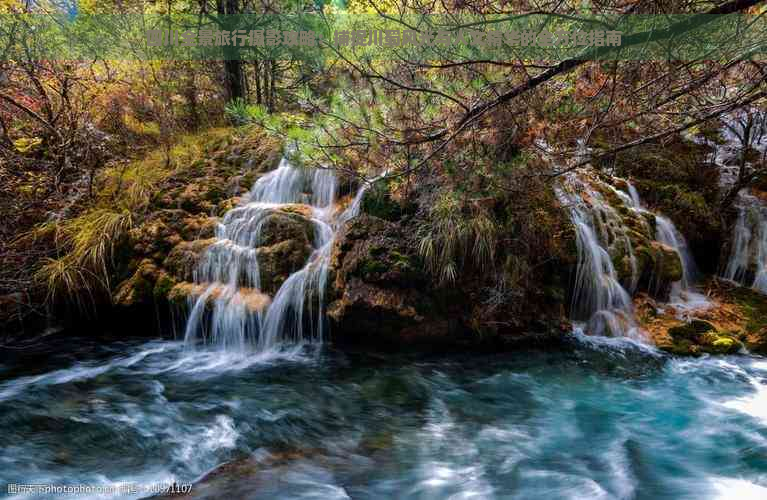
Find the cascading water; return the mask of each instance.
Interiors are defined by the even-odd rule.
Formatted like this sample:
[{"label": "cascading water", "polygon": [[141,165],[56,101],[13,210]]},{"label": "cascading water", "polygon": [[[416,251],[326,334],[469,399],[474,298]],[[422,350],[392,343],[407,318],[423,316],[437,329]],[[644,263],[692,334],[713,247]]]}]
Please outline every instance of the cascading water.
[{"label": "cascading water", "polygon": [[763,293],[767,293],[767,207],[762,200],[750,194],[741,193],[737,200],[738,218],[733,230],[731,241],[730,255],[723,273],[725,278],[741,283]]},{"label": "cascading water", "polygon": [[654,217],[656,229],[655,239],[673,250],[679,257],[682,268],[682,279],[671,284],[670,297],[670,304],[676,309],[681,311],[698,310],[708,307],[710,303],[705,296],[699,293],[694,289],[693,284],[697,271],[697,267],[689,250],[685,239],[670,219],[659,214],[654,214],[643,206],[637,189],[630,181],[624,180],[628,193],[612,188],[619,196],[626,206],[640,213],[649,214]]},{"label": "cascading water", "polygon": [[593,335],[627,337],[637,340],[644,340],[644,335],[635,322],[630,294],[621,284],[607,247],[609,242],[620,241],[633,261],[634,257],[630,241],[618,213],[597,190],[575,173],[567,178],[563,187],[556,190],[561,203],[569,208],[571,219],[575,227],[578,256],[572,299],[572,314],[575,320],[586,321],[586,331]]},{"label": "cascading water", "polygon": [[[644,340],[645,336],[634,320],[631,294],[637,287],[639,280],[638,263],[629,235],[629,230],[619,210],[634,212],[634,219],[647,233],[652,234],[648,218],[655,218],[656,240],[676,252],[682,264],[682,279],[671,284],[670,304],[682,315],[686,312],[703,309],[711,305],[706,297],[696,291],[693,285],[696,267],[684,238],[668,218],[651,212],[643,206],[637,190],[629,181],[621,179],[625,192],[582,171],[573,173],[557,191],[560,201],[569,208],[571,219],[575,227],[578,259],[572,297],[572,314],[574,319],[587,322],[585,329],[592,335],[618,336]],[[621,284],[613,260],[616,255],[625,255],[631,275]],[[619,199],[608,202],[603,193],[614,194]],[[623,204],[619,209],[614,204]]]},{"label": "cascading water", "polygon": [[686,311],[706,309],[712,304],[706,296],[695,290],[694,283],[697,273],[697,267],[684,237],[677,229],[671,220],[661,215],[656,215],[656,239],[674,250],[679,257],[682,268],[682,279],[671,284],[670,303],[683,317]]},{"label": "cascading water", "polygon": [[[734,205],[738,212],[738,218],[731,235],[729,256],[722,273],[723,278],[735,281],[763,293],[767,293],[767,203],[753,193],[741,191],[737,195]],[[720,183],[724,193],[732,187],[743,169],[747,172],[753,168],[753,164],[742,156],[748,151],[759,153],[759,157],[764,159],[767,149],[767,113],[754,108],[746,108],[722,117],[724,125],[720,130],[725,144],[712,144],[715,152],[713,160],[720,170]]]},{"label": "cascading water", "polygon": [[[228,351],[243,352],[251,348],[261,352],[277,350],[284,344],[321,341],[325,331],[324,294],[333,241],[339,228],[358,213],[362,197],[369,183],[364,183],[349,206],[342,211],[336,206],[337,182],[333,172],[325,169],[305,169],[294,167],[284,158],[278,168],[261,177],[254,185],[244,203],[228,212],[217,229],[215,243],[210,246],[194,274],[200,292],[193,302],[185,333],[185,343],[189,348],[204,342]],[[262,291],[258,257],[264,224],[270,216],[290,205],[308,204],[314,235],[313,248],[304,266],[289,276],[276,292],[272,301]],[[311,318],[304,318],[304,311],[309,311]],[[310,331],[304,331],[307,324]]]}]

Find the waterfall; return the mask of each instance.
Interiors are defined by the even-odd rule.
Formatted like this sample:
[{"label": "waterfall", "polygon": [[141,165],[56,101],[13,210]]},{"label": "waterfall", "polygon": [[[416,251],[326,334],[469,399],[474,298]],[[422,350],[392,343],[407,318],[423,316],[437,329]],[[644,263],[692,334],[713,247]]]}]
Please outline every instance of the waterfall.
[{"label": "waterfall", "polygon": [[683,313],[688,311],[705,309],[711,305],[710,301],[702,294],[697,292],[693,285],[697,274],[697,267],[685,239],[671,220],[662,215],[654,213],[644,207],[636,187],[628,180],[621,180],[626,184],[627,193],[610,186],[627,206],[640,213],[650,214],[654,218],[656,227],[655,240],[672,249],[679,257],[682,268],[682,279],[671,284],[670,303],[673,307]]},{"label": "waterfall", "polygon": [[[746,191],[738,192],[734,205],[738,213],[737,219],[731,233],[729,253],[727,260],[722,266],[722,277],[752,288],[757,291],[767,294],[767,203],[754,192]],[[724,142],[720,144],[705,140],[714,149],[713,160],[720,172],[720,186],[724,195],[737,181],[741,169],[751,170],[755,167],[750,160],[741,161],[746,149],[758,153],[762,160],[767,153],[767,113],[756,108],[744,108],[732,112],[721,117],[724,125],[719,129]]]},{"label": "waterfall", "polygon": [[[608,248],[610,242],[621,242],[632,261],[632,274],[636,275],[636,266],[632,247],[625,228],[618,213],[590,183],[583,180],[576,172],[566,178],[564,186],[555,190],[562,205],[567,207],[576,231],[577,259],[576,272],[572,296],[572,316],[577,321],[586,321],[585,329],[592,335],[623,337],[644,340],[644,334],[638,327],[634,318],[632,301],[629,292],[621,285]],[[637,280],[636,276],[632,276],[632,284]]]},{"label": "waterfall", "polygon": [[655,218],[656,222],[656,239],[674,250],[679,257],[682,267],[682,280],[672,283],[669,301],[672,306],[679,311],[682,317],[687,311],[706,309],[712,305],[706,296],[700,293],[695,289],[694,284],[697,274],[697,267],[685,239],[670,219],[658,214]]},{"label": "waterfall", "polygon": [[[648,218],[655,220],[655,240],[671,249],[679,256],[682,266],[682,278],[671,285],[670,305],[683,316],[686,312],[707,308],[711,304],[706,297],[695,290],[696,265],[684,238],[670,219],[652,212],[643,206],[636,188],[628,180],[616,179],[624,188],[619,189],[584,171],[572,173],[556,191],[560,202],[569,209],[570,217],[575,227],[578,258],[572,294],[571,315],[576,322],[586,321],[585,330],[593,335],[629,337],[638,340],[644,340],[644,334],[635,322],[631,295],[637,287],[639,279],[638,265],[629,235],[630,229],[621,215],[632,212],[638,216],[633,219],[649,234],[653,234]],[[628,260],[629,277],[624,275],[624,284],[620,281],[613,260],[621,255]],[[618,198],[611,203],[605,197],[614,194]]]},{"label": "waterfall", "polygon": [[736,205],[738,217],[732,233],[730,253],[722,276],[752,288],[762,293],[767,293],[767,207],[762,200],[750,194],[740,193]]},{"label": "waterfall", "polygon": [[[194,280],[200,293],[191,299],[191,310],[185,331],[185,344],[191,348],[202,342],[224,350],[238,352],[253,350],[260,352],[276,350],[285,344],[296,345],[321,342],[325,333],[324,293],[333,243],[337,233],[344,223],[358,214],[364,192],[372,182],[363,183],[352,202],[343,211],[336,205],[337,181],[333,171],[325,169],[296,168],[284,158],[277,168],[258,179],[242,204],[226,213],[216,232],[216,241],[209,247],[194,273]],[[270,216],[291,205],[295,207],[305,205],[314,229],[313,248],[304,266],[289,276],[271,299],[263,293],[259,265],[259,247],[262,242],[264,224]]]}]

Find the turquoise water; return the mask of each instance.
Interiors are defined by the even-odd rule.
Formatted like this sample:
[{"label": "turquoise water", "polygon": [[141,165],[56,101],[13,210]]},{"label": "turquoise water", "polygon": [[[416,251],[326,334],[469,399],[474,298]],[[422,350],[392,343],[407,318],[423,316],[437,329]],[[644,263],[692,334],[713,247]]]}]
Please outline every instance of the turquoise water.
[{"label": "turquoise water", "polygon": [[246,473],[242,467],[195,491],[202,497],[223,498],[223,483],[232,489],[227,498],[411,498],[415,499],[470,498],[767,498],[767,359],[747,356],[679,360],[628,344],[574,342],[570,348],[555,352],[530,351],[499,355],[402,356],[347,353],[326,349],[320,353],[287,353],[283,359],[238,359],[215,353],[185,353],[180,343],[164,341],[117,342],[105,345],[73,340],[50,342],[0,354],[0,496],[8,483],[107,484],[118,482],[194,481],[220,463],[250,457]]}]

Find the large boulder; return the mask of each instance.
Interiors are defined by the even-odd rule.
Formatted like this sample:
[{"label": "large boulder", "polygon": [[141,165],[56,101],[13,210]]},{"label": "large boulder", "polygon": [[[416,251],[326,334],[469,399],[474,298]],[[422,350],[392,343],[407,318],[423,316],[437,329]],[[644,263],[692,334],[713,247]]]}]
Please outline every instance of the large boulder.
[{"label": "large boulder", "polygon": [[313,250],[312,246],[304,239],[296,238],[286,240],[267,246],[258,247],[257,254],[261,290],[271,295],[275,294],[290,275],[299,270],[305,265]]},{"label": "large boulder", "polygon": [[113,304],[124,308],[149,304],[157,300],[163,300],[167,295],[169,291],[175,284],[176,280],[166,272],[160,268],[150,259],[144,259],[138,265],[132,276],[121,282],[113,296]]},{"label": "large boulder", "polygon": [[683,277],[683,266],[679,254],[672,248],[660,242],[654,241],[649,245],[653,253],[653,259],[655,264],[652,270],[653,275],[652,279],[658,284],[659,288],[665,291],[671,283],[681,280]]},{"label": "large boulder", "polygon": [[400,225],[364,214],[350,222],[342,231],[335,244],[331,260],[329,300],[328,314],[332,322],[331,330],[338,339],[354,342],[368,342],[382,344],[416,343],[423,341],[437,343],[447,341],[458,333],[465,331],[458,317],[447,314],[429,290],[428,281],[419,258]]},{"label": "large boulder", "polygon": [[308,218],[309,212],[302,210],[301,205],[287,207],[283,210],[277,210],[267,216],[261,223],[260,235],[257,244],[257,255],[259,270],[261,290],[271,295],[275,294],[280,287],[291,274],[301,269],[306,263],[314,249],[312,244],[315,230],[313,222]]},{"label": "large boulder", "polygon": [[275,211],[264,219],[261,223],[261,231],[258,243],[258,246],[271,246],[277,243],[289,240],[293,240],[310,245],[314,238],[314,226],[311,220],[295,211]]}]

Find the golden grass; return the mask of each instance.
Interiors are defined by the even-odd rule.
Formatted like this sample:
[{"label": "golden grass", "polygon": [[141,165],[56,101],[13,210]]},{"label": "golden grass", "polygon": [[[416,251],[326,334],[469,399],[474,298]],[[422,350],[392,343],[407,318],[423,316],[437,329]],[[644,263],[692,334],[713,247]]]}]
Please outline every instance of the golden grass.
[{"label": "golden grass", "polygon": [[109,290],[109,271],[116,247],[123,241],[134,224],[134,215],[128,209],[119,209],[97,208],[84,213],[76,218],[42,225],[35,230],[35,238],[47,235],[52,237],[60,254],[59,258],[49,258],[46,262],[35,274],[36,281],[45,284],[50,301],[66,295],[81,304],[83,296],[92,297],[97,290]]},{"label": "golden grass", "polygon": [[220,149],[235,134],[248,134],[237,142],[259,153],[264,153],[275,147],[274,142],[253,131],[237,131],[231,128],[213,128],[197,134],[181,135],[171,147],[153,151],[141,160],[105,168],[99,176],[93,207],[75,218],[44,223],[22,237],[30,242],[43,238],[52,239],[59,256],[47,259],[35,274],[36,281],[47,288],[49,300],[67,297],[82,306],[97,293],[111,291],[110,276],[116,249],[127,237],[130,230],[140,222],[152,199],[162,188],[163,182],[175,173],[180,172],[207,157],[209,152]]},{"label": "golden grass", "polygon": [[472,207],[467,210],[454,193],[445,193],[440,196],[430,211],[429,222],[422,230],[419,252],[424,260],[429,271],[442,284],[454,283],[466,263],[467,259],[480,271],[490,268],[494,261],[497,242],[497,227],[493,220],[484,210]]}]

